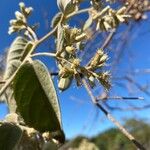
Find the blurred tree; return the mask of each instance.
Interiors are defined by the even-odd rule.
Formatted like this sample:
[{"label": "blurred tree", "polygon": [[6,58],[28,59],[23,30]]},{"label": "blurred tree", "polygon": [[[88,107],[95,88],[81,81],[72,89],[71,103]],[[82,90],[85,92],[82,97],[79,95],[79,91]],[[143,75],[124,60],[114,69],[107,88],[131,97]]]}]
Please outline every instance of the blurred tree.
[{"label": "blurred tree", "polygon": [[[102,133],[96,136],[91,138],[87,138],[83,136],[79,136],[72,140],[67,143],[66,144],[66,150],[71,150],[71,148],[76,148],[76,150],[80,150],[80,144],[85,140],[93,143],[97,146],[99,150],[135,150],[135,148],[133,144],[117,129],[115,128],[111,128]],[[141,120],[130,119],[125,122],[125,125],[134,136],[144,145],[147,150],[149,149],[150,145],[150,125],[147,123]],[[96,147],[95,149],[92,150],[96,150]]]},{"label": "blurred tree", "polygon": [[[105,150],[135,150],[135,148],[132,143],[130,143],[126,137],[121,133],[120,133],[118,129],[115,129],[113,128],[106,131],[91,139],[100,149]],[[141,120],[130,119],[125,122],[125,125],[127,128],[136,138],[138,140],[144,145],[146,149],[149,149],[150,145],[150,125],[147,123]]]}]

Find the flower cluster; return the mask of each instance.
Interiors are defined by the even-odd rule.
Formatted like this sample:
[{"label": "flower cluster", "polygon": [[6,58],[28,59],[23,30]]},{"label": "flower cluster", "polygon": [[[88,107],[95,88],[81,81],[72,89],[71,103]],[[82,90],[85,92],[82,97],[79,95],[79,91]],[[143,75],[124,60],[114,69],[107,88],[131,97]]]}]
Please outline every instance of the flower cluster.
[{"label": "flower cluster", "polygon": [[20,8],[20,12],[18,11],[15,12],[16,19],[14,19],[10,20],[10,27],[8,33],[11,34],[11,33],[20,31],[26,29],[27,25],[27,19],[29,15],[30,15],[33,10],[33,8],[31,7],[26,8],[24,3],[22,2],[20,3],[19,4]]}]

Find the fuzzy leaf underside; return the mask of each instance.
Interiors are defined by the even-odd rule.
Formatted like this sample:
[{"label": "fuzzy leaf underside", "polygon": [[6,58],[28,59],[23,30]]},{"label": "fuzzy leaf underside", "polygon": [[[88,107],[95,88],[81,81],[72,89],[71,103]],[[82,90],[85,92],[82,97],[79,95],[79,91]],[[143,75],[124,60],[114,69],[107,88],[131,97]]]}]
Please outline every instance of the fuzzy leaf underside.
[{"label": "fuzzy leaf underside", "polygon": [[[23,60],[24,57],[25,59],[25,53],[26,55],[28,51],[29,52],[31,48],[31,46],[30,47],[28,46],[29,42],[28,40],[20,36],[18,36],[13,42],[10,47],[8,52],[7,59],[7,63],[6,70],[4,76],[4,80],[6,80],[10,78],[11,76],[16,70],[20,65],[22,60]],[[31,45],[31,43],[29,44]]]},{"label": "fuzzy leaf underside", "polygon": [[50,75],[44,64],[41,62],[36,60],[31,63],[27,63],[21,67],[16,76],[14,83],[14,95],[17,105],[18,110],[23,118],[26,124],[40,131],[40,132],[61,130],[61,118],[59,105],[58,100],[54,86]]}]

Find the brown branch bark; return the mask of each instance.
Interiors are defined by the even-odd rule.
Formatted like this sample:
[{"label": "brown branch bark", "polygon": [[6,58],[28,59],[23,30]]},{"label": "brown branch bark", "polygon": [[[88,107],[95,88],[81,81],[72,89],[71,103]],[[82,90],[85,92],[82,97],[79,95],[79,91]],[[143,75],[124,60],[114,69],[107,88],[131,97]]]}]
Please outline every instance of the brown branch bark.
[{"label": "brown branch bark", "polygon": [[108,119],[114,123],[114,125],[116,125],[121,132],[133,143],[136,147],[137,148],[140,150],[147,150],[143,147],[144,146],[140,144],[133,136],[134,135],[131,135],[118,121],[111,115],[112,114],[108,112],[102,105],[102,104],[99,103],[93,94],[90,88],[85,79],[81,80],[83,81],[83,84],[89,95],[90,96],[93,103],[93,104],[97,106],[97,108],[98,108],[105,114]]}]

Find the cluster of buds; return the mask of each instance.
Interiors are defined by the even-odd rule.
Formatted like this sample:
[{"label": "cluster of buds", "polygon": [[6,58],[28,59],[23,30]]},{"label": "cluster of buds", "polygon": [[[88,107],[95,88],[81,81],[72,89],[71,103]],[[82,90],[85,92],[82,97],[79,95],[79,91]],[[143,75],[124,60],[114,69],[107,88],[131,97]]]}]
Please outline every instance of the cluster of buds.
[{"label": "cluster of buds", "polygon": [[80,68],[80,60],[76,58],[71,59],[73,60],[69,59],[71,61],[66,62],[66,63],[62,61],[62,63],[61,61],[62,65],[60,64],[58,65],[59,69],[59,79],[58,88],[63,91],[69,88],[72,82],[73,78],[75,78],[77,82],[78,87],[80,84],[81,86],[81,76],[79,75],[81,75],[80,71],[81,73]]},{"label": "cluster of buds", "polygon": [[[81,80],[80,73],[80,61],[77,57],[77,54],[79,49],[77,48],[77,44],[85,40],[86,38],[86,34],[81,31],[80,29],[76,28],[71,28],[67,25],[62,25],[64,26],[61,26],[59,30],[63,32],[63,34],[61,38],[59,32],[56,38],[61,39],[63,40],[59,41],[58,39],[57,43],[58,50],[57,51],[57,56],[61,58],[60,59],[58,58],[59,77],[59,81],[58,85],[59,89],[64,90],[65,90],[69,87],[71,83],[73,78],[75,78],[77,82],[77,85],[80,85]],[[62,38],[63,37],[63,39]]]},{"label": "cluster of buds", "polygon": [[57,55],[63,55],[64,59],[66,55],[68,60],[68,57],[72,58],[73,57],[75,58],[76,53],[78,52],[76,51],[82,48],[78,45],[83,45],[83,41],[87,39],[87,35],[79,29],[77,28],[71,28],[67,25],[64,25],[60,27],[62,29],[58,29],[61,31],[58,31],[57,40]]},{"label": "cluster of buds", "polygon": [[92,22],[96,22],[96,31],[100,30],[101,31],[109,31],[113,29],[117,28],[120,23],[126,23],[127,21],[130,17],[131,16],[126,14],[127,8],[124,6],[117,10],[115,10],[111,8],[109,7],[111,6],[108,6],[102,9],[103,8],[98,9],[98,10],[93,6],[91,10],[89,10],[89,17],[85,23],[83,27],[84,32],[85,31],[94,23]]},{"label": "cluster of buds", "polygon": [[90,69],[94,70],[105,66],[105,64],[108,59],[108,55],[104,53],[105,52],[101,49],[99,49],[96,54],[91,61],[89,66],[90,68]]},{"label": "cluster of buds", "polygon": [[108,91],[109,90],[111,86],[110,81],[110,73],[107,71],[102,71],[104,72],[100,71],[102,72],[92,73],[90,74],[89,72],[87,76],[86,76],[88,83],[92,89],[96,84],[95,85],[96,81],[96,80],[103,86],[106,91]]},{"label": "cluster of buds", "polygon": [[22,30],[25,30],[27,26],[27,19],[29,15],[30,15],[33,10],[33,8],[31,7],[25,7],[25,5],[23,2],[19,3],[20,11],[21,12],[17,11],[15,13],[16,19],[14,19],[10,20],[10,25],[8,33],[10,34],[14,32],[18,32]]},{"label": "cluster of buds", "polygon": [[131,4],[132,7],[129,11],[129,13],[132,17],[134,20],[138,21],[142,19],[147,19],[147,14],[146,16],[145,12],[150,11],[150,1],[148,0],[127,0],[124,2],[128,3],[129,7]]},{"label": "cluster of buds", "polygon": [[67,61],[70,63],[63,63],[62,61],[63,65],[60,65],[59,63],[59,81],[58,85],[59,89],[63,91],[69,88],[72,82],[73,78],[75,78],[77,82],[77,85],[80,86],[81,84],[81,76],[79,75],[81,75],[80,71],[81,73],[80,68],[80,60],[76,58],[71,59],[73,60],[70,59],[70,61]]},{"label": "cluster of buds", "polygon": [[[107,91],[110,87],[109,78],[109,73],[107,72],[103,72],[102,70],[105,65],[107,60],[108,60],[108,55],[104,53],[103,49],[98,49],[96,54],[90,62],[88,66],[81,66],[80,60],[78,57],[78,53],[80,49],[77,48],[77,44],[83,42],[87,37],[85,33],[81,30],[77,28],[71,28],[67,25],[61,25],[63,26],[59,26],[57,33],[57,56],[58,62],[57,60],[59,71],[59,81],[58,85],[59,89],[63,91],[70,87],[71,83],[74,78],[78,86],[82,85],[82,78],[86,78],[92,88],[95,86],[95,80],[98,80],[103,86]],[[100,70],[100,72],[96,71]]]},{"label": "cluster of buds", "polygon": [[87,35],[80,30],[82,29],[75,28],[71,28],[67,25],[65,25],[64,28],[64,37],[67,43],[67,45],[71,45],[78,42],[85,40],[87,36],[85,36]]},{"label": "cluster of buds", "polygon": [[108,55],[105,53],[104,52],[102,49],[98,49],[97,52],[90,62],[88,66],[87,68],[86,66],[86,69],[92,71],[90,72],[89,72],[87,77],[90,86],[93,87],[95,86],[95,80],[97,79],[103,86],[106,90],[109,90],[110,86],[110,82],[109,81],[110,76],[109,72],[105,71],[102,71],[104,66],[105,66],[108,59]]},{"label": "cluster of buds", "polygon": [[120,23],[124,23],[128,21],[126,20],[130,18],[130,15],[126,15],[126,12],[127,8],[125,6],[117,10],[115,10],[111,8],[109,7],[111,6],[108,6],[103,9],[99,11],[100,10],[97,10],[93,7],[89,12],[89,17],[85,23],[83,27],[84,32],[85,31],[94,23],[92,22],[96,22],[96,30],[99,31],[97,30],[105,31],[109,31],[115,28],[117,28]]},{"label": "cluster of buds", "polygon": [[117,28],[120,23],[128,22],[127,21],[127,19],[130,18],[130,15],[126,15],[125,13],[126,11],[126,7],[123,7],[118,10],[114,10],[108,6],[101,11],[100,12],[93,16],[93,21],[94,19],[97,23],[96,28],[96,30],[106,31],[110,31],[109,30]]}]

